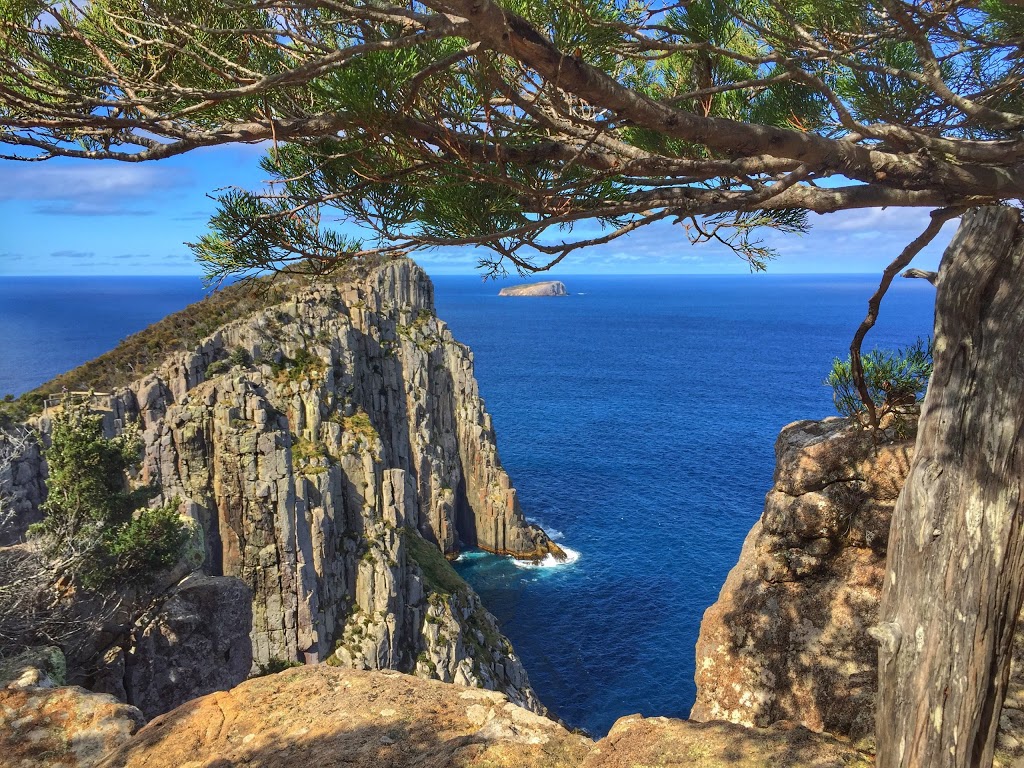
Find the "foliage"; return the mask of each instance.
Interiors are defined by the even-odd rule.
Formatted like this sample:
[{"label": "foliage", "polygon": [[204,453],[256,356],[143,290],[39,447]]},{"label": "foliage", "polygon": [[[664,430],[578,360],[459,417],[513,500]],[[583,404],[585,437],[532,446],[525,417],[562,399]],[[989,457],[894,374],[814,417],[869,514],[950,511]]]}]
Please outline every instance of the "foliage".
[{"label": "foliage", "polygon": [[883,206],[970,207],[1024,198],[1018,137],[1024,128],[1024,10],[999,0],[936,4],[894,0],[696,0],[668,4],[646,0],[425,0],[388,4],[282,0],[271,7],[218,0],[98,0],[82,5],[56,0],[14,0],[0,5],[0,141],[15,158],[159,159],[222,143],[266,141],[267,188],[223,191],[210,230],[192,245],[212,280],[300,263],[313,273],[381,254],[470,244],[483,247],[481,262],[490,272],[546,270],[575,249],[605,243],[657,222],[677,225],[681,242],[719,241],[760,270],[774,254],[759,232],[806,232],[810,213]]},{"label": "foliage", "polygon": [[466,584],[455,571],[435,544],[428,542],[415,529],[405,528],[400,531],[406,545],[409,556],[419,568],[422,573],[426,587],[431,593],[439,595],[464,595],[467,590]]},{"label": "foliage", "polygon": [[[932,345],[930,339],[920,339],[911,346],[894,351],[873,350],[861,356],[864,373],[864,380],[880,421],[888,414],[904,414],[915,405],[926,389],[932,372]],[[845,360],[836,358],[824,383],[833,388],[833,397],[837,409],[842,415],[862,419],[865,409],[853,379],[850,357]]]},{"label": "foliage", "polygon": [[176,500],[158,508],[140,508],[156,494],[153,488],[129,489],[126,474],[138,464],[140,446],[137,437],[130,432],[114,438],[104,437],[101,415],[90,413],[86,406],[69,402],[54,416],[50,447],[44,453],[48,466],[46,516],[29,530],[57,571],[79,581],[89,589],[131,584],[149,584],[156,573],[174,564],[182,555],[190,533],[176,512]]}]

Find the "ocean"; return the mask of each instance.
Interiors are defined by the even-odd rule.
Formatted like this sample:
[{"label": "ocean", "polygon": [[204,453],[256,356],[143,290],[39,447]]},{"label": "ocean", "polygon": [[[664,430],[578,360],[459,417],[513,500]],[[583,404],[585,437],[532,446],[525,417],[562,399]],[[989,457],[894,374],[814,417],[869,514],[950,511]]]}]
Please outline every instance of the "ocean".
[{"label": "ocean", "polygon": [[[438,314],[473,351],[481,391],[494,418],[501,458],[518,490],[524,511],[574,554],[570,564],[539,568],[479,553],[466,553],[455,565],[501,622],[542,701],[569,725],[603,736],[618,717],[634,713],[685,718],[694,700],[694,649],[702,613],[713,602],[772,483],[775,438],[782,426],[794,420],[835,415],[829,389],[821,384],[835,356],[844,356],[878,276],[741,276],[576,276],[563,278],[571,295],[564,298],[498,298],[498,285],[473,276],[435,277]],[[3,278],[0,282],[0,393],[20,393],[112,347],[118,340],[202,295],[198,280],[186,278]],[[882,316],[864,348],[904,346],[931,332],[934,289],[922,280],[896,282],[883,305]]]}]

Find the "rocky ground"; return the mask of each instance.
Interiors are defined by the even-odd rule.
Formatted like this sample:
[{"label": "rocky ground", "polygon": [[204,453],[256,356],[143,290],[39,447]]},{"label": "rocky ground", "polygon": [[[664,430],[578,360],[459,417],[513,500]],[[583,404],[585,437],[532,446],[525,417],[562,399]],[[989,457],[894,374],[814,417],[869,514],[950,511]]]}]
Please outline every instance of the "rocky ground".
[{"label": "rocky ground", "polygon": [[271,768],[287,765],[344,768],[645,768],[649,766],[701,768],[754,768],[870,766],[869,760],[845,744],[796,726],[756,729],[721,723],[704,725],[662,718],[622,718],[605,739],[595,742],[510,702],[502,693],[426,680],[393,672],[366,672],[321,666],[294,669],[249,681],[228,692],[210,694],[159,717],[138,731],[139,713],[101,695],[74,688],[0,691],[0,754],[12,756],[11,768],[57,766],[72,768],[227,768],[240,765]]}]

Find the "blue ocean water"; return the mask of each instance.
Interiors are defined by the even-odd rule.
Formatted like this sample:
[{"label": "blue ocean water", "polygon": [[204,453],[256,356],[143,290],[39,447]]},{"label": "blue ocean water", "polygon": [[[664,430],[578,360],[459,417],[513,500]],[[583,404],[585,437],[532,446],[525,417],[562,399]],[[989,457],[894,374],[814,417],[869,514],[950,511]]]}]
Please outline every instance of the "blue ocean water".
[{"label": "blue ocean water", "polygon": [[[843,355],[877,284],[876,276],[824,277],[755,275],[748,276],[564,277],[572,296],[556,299],[498,298],[496,285],[471,276],[435,278],[438,313],[474,352],[479,385],[495,421],[502,459],[518,489],[525,512],[580,556],[574,564],[547,568],[523,567],[510,560],[470,552],[455,565],[502,623],[543,702],[568,723],[602,736],[618,717],[632,713],[685,717],[694,699],[694,648],[702,612],[713,602],[772,483],[775,435],[788,421],[832,415],[830,391],[820,384],[834,356]],[[19,393],[109,348],[123,336],[200,296],[199,282],[180,279],[75,280],[3,278],[0,287],[0,392]],[[891,290],[868,346],[898,347],[930,332],[934,289],[923,281],[899,281]]]}]

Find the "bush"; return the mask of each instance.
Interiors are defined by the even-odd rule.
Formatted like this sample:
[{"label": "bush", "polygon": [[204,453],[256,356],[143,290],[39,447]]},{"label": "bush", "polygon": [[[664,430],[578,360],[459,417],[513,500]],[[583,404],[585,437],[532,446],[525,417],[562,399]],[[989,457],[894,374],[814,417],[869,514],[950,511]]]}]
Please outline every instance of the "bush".
[{"label": "bush", "polygon": [[[918,339],[913,345],[894,351],[874,350],[861,356],[865,383],[879,420],[890,414],[900,417],[910,411],[925,392],[932,370],[932,339]],[[833,388],[833,398],[839,414],[860,419],[867,410],[853,380],[850,357],[845,360],[835,359],[831,370],[824,383]]]},{"label": "bush", "polygon": [[177,501],[151,510],[142,506],[158,492],[153,488],[130,489],[126,472],[138,464],[140,447],[137,437],[130,432],[110,440],[103,435],[101,415],[90,413],[85,405],[66,403],[54,418],[50,447],[44,453],[48,465],[46,517],[30,528],[30,534],[37,538],[45,555],[52,561],[55,570],[89,588],[103,588],[129,584],[149,584],[157,572],[174,564],[182,555],[190,536],[188,528],[176,513]]}]

